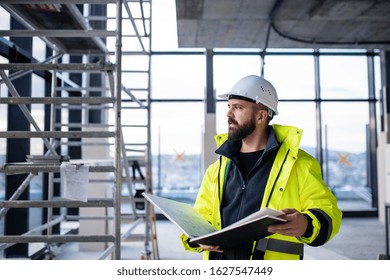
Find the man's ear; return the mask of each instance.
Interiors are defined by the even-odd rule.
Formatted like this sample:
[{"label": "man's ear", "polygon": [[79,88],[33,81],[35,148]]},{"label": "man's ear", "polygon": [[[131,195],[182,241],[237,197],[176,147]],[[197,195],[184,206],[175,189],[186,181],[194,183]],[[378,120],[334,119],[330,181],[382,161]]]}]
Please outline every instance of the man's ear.
[{"label": "man's ear", "polygon": [[265,119],[267,116],[267,112],[263,110],[259,110],[258,113],[258,118],[256,119],[260,120]]}]

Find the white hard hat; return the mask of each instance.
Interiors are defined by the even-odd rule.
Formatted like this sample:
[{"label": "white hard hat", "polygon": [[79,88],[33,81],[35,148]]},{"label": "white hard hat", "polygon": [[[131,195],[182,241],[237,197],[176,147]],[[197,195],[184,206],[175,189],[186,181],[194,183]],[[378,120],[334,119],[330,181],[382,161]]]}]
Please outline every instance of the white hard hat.
[{"label": "white hard hat", "polygon": [[232,97],[240,97],[244,99],[248,99],[248,101],[252,101],[258,104],[260,103],[272,110],[275,115],[279,114],[277,108],[278,104],[278,97],[275,89],[272,84],[263,78],[255,75],[251,75],[244,77],[237,82],[228,93],[220,95],[218,97],[225,99],[229,99]]}]

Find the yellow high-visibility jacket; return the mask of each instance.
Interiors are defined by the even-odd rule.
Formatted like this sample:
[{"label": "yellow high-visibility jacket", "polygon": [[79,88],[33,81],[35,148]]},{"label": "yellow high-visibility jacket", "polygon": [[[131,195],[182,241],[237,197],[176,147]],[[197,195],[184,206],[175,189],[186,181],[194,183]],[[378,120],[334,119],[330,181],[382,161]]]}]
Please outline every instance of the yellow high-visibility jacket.
[{"label": "yellow high-visibility jacket", "polygon": [[[303,130],[290,126],[272,125],[278,142],[280,146],[272,167],[266,186],[263,199],[259,204],[259,209],[266,207],[278,210],[285,208],[293,208],[310,217],[313,229],[311,237],[293,237],[277,234],[273,234],[262,240],[262,251],[265,251],[264,259],[301,259],[303,254],[303,243],[313,246],[320,246],[332,239],[338,233],[342,220],[342,213],[338,207],[336,199],[323,181],[320,166],[317,160],[307,153],[298,148]],[[222,199],[223,189],[227,165],[230,160],[223,156],[207,168],[195,202],[194,209],[198,212],[217,229],[221,229],[220,203]],[[201,252],[200,247],[192,247],[188,242],[188,238],[183,234],[181,238],[184,248],[190,251]],[[227,133],[215,136],[218,146],[227,140]],[[291,250],[284,250],[285,244],[300,248],[302,252],[298,253],[295,249]],[[203,259],[209,259],[209,251],[204,251]],[[259,242],[254,242],[253,251],[258,246]]]}]

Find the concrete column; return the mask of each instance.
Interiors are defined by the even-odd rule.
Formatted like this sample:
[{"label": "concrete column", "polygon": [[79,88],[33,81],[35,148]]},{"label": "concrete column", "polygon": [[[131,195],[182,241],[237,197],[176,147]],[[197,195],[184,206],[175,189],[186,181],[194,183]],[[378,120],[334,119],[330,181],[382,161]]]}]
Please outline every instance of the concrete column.
[{"label": "concrete column", "polygon": [[381,106],[380,112],[381,116],[380,120],[380,131],[378,137],[378,147],[377,151],[378,159],[378,203],[379,221],[384,222],[385,220],[384,203],[390,203],[390,142],[389,144],[390,136],[388,126],[390,118],[390,87],[389,89],[390,81],[390,52],[386,51],[381,51],[381,71],[382,75],[381,79],[382,83],[380,104]]},{"label": "concrete column", "polygon": [[390,157],[389,155],[390,149],[386,143],[387,142],[387,138],[385,133],[381,132],[378,136],[377,160],[378,169],[377,171],[378,177],[378,213],[380,222],[385,222],[385,218],[384,205],[387,200],[389,203],[390,199],[386,196],[390,195],[389,187],[390,185],[390,178],[388,178],[386,171],[389,172]]},{"label": "concrete column", "polygon": [[214,137],[216,133],[216,103],[215,92],[213,82],[213,51],[209,48],[206,53],[206,81],[205,104],[205,118],[203,134],[202,143],[202,168],[204,172],[209,165],[215,161],[217,157],[214,152],[216,148]]},{"label": "concrete column", "polygon": [[214,139],[214,135],[216,134],[216,115],[214,114],[205,114],[205,124],[203,132],[202,141],[202,166],[203,172],[205,171],[208,166],[214,162],[217,158],[216,154],[213,152],[217,149],[216,143]]},{"label": "concrete column", "polygon": [[[110,173],[95,173],[89,172],[88,197],[91,198],[112,198],[112,192],[113,184],[98,182],[100,180],[108,181],[110,178]],[[108,161],[110,157],[109,152],[108,139],[104,138],[90,138],[82,140],[102,144],[93,146],[85,145],[82,150],[82,158],[87,160],[93,164],[105,159]],[[113,231],[112,221],[108,221],[103,219],[80,220],[79,234],[84,235],[98,235],[111,234]],[[86,207],[79,210],[81,216],[96,217],[102,217],[113,216],[112,208],[104,208],[100,207],[96,208],[90,208]],[[79,243],[79,251],[101,251],[105,249],[106,244],[99,242],[94,243],[87,242],[85,243]],[[84,131],[96,131],[100,130],[103,131],[106,129],[90,128],[85,128]],[[90,181],[94,180],[94,182]]]}]

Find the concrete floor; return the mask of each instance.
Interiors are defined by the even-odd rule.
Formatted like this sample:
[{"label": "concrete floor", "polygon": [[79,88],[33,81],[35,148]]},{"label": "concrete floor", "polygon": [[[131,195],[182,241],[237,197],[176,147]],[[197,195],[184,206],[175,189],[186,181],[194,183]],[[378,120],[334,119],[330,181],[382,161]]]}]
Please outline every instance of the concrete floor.
[{"label": "concrete floor", "polygon": [[328,260],[341,258],[355,260],[378,260],[381,254],[386,254],[385,225],[376,218],[344,218],[339,234],[335,236],[333,240],[321,247],[317,248],[308,248],[307,252],[309,256],[313,256],[314,259],[326,259]]},{"label": "concrete floor", "polygon": [[[323,246],[319,247],[315,247],[305,246],[305,260],[376,260],[386,253],[385,225],[373,216],[366,218],[344,218],[339,234],[332,240]],[[187,252],[183,249],[179,239],[180,231],[174,224],[167,220],[158,220],[156,225],[157,229],[157,248],[151,256],[152,259],[157,258],[161,260],[201,260],[202,254]],[[55,249],[55,259],[62,260],[96,260],[102,251],[80,251],[77,243],[70,243],[59,247]],[[121,249],[121,258],[124,260],[139,260],[143,258],[144,242],[124,242]],[[134,233],[141,233],[144,229],[144,224],[141,223],[134,231]]]},{"label": "concrete floor", "polygon": [[[385,227],[377,218],[367,217],[369,218],[344,218],[339,234],[335,236],[333,240],[321,247],[315,247],[305,246],[305,255],[304,259],[309,260],[375,260],[379,259],[380,255],[384,255],[386,250]],[[155,250],[155,256],[162,260],[198,260],[202,258],[201,254],[188,252],[183,249],[179,239],[180,231],[177,227],[167,220],[157,220],[157,244],[158,250]],[[92,252],[79,252],[76,244],[59,248],[57,259],[95,259],[100,254]],[[122,245],[121,253],[122,259],[131,260],[137,260],[142,259],[143,255],[144,246],[142,242],[127,242]],[[135,230],[142,231],[144,226],[140,225],[140,228]]]},{"label": "concrete floor", "polygon": [[[385,227],[383,223],[379,222],[377,218],[344,218],[339,234],[332,240],[323,246],[319,247],[314,247],[306,246],[304,259],[313,260],[374,260],[378,259],[380,254],[385,254],[386,247],[385,244]],[[178,237],[180,233],[176,227],[168,221],[158,221],[157,228],[160,259],[201,259],[201,254],[185,252],[182,247]]]}]

